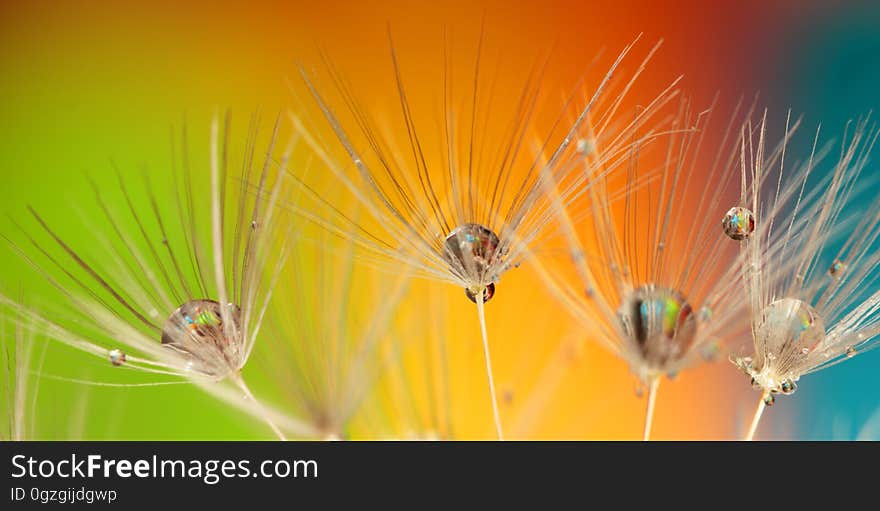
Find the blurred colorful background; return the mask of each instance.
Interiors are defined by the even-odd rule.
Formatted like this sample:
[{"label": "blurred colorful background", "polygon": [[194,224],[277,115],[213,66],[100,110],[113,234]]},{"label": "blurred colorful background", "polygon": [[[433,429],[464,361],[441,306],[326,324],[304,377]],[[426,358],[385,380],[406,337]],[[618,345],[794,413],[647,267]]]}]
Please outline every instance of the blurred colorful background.
[{"label": "blurred colorful background", "polygon": [[[401,1],[329,2],[148,2],[56,1],[4,2],[0,10],[0,205],[11,218],[22,219],[30,203],[70,238],[82,225],[73,213],[94,211],[86,175],[112,185],[114,162],[124,175],[136,176],[145,167],[162,177],[171,158],[170,135],[186,119],[194,149],[205,148],[210,118],[219,109],[231,109],[236,132],[244,136],[249,115],[258,108],[266,121],[296,104],[297,64],[317,65],[319,48],[347,75],[358,77],[351,85],[370,100],[391,102],[387,28],[391,27],[398,53],[414,77],[441,52],[444,26],[455,35],[450,56],[470,62],[482,19],[488,42],[496,53],[500,79],[521,80],[520,63],[552,51],[543,89],[565,98],[601,48],[612,56],[643,32],[643,51],[661,37],[665,42],[636,88],[648,95],[683,74],[682,87],[699,103],[707,104],[718,91],[725,106],[757,92],[780,123],[789,107],[805,116],[808,128],[821,122],[826,133],[840,133],[846,120],[880,106],[880,7],[873,2],[776,1],[705,2],[701,1],[444,2],[433,4]],[[625,364],[587,342],[571,354],[575,325],[547,294],[533,291],[541,285],[524,267],[505,276],[504,291],[488,306],[497,387],[502,395],[502,419],[513,438],[636,439],[641,433],[644,407]],[[42,384],[34,423],[39,438],[228,439],[266,437],[265,427],[185,386],[149,388],[95,388],[48,380]],[[803,379],[795,397],[779,399],[765,417],[758,438],[827,439],[880,438],[880,353],[870,353]],[[740,437],[758,396],[745,380],[726,360],[686,372],[661,388],[652,437],[659,439],[720,439]],[[455,289],[433,283],[415,283],[403,307],[420,308],[430,299],[443,301],[450,380],[449,399],[456,437],[491,438],[492,431],[480,341],[471,304]],[[0,249],[0,285],[37,301],[48,285],[7,248]],[[115,376],[91,357],[50,348],[45,373],[109,380]],[[351,299],[367,309],[381,296],[381,282]],[[14,232],[11,220],[3,218],[2,232]],[[406,374],[404,379],[423,380],[423,375]]]}]

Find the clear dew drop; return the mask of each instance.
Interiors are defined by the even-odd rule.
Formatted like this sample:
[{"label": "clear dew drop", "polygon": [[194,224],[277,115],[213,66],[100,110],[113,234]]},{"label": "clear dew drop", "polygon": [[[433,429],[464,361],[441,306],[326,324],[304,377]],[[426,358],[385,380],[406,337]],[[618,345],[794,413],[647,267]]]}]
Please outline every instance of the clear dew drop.
[{"label": "clear dew drop", "polygon": [[855,356],[856,355],[856,351],[855,347],[851,346],[847,346],[845,351],[845,355],[849,358],[851,358]]},{"label": "clear dew drop", "polygon": [[764,404],[768,407],[773,406],[775,403],[775,396],[772,394],[768,394],[764,396],[763,400]]},{"label": "clear dew drop", "polygon": [[484,303],[494,296],[494,281],[495,276],[490,274],[494,265],[500,262],[502,255],[499,250],[500,241],[497,235],[490,229],[480,224],[468,223],[455,228],[445,239],[442,251],[442,256],[450,266],[451,270],[465,281],[473,283],[473,285],[465,289],[467,297],[475,302],[477,294],[482,290]]},{"label": "clear dew drop", "polygon": [[650,367],[665,371],[665,365],[684,357],[693,345],[696,335],[697,324],[691,306],[679,291],[647,285],[632,290],[625,297],[617,313],[620,327],[630,343],[638,347],[645,362]]},{"label": "clear dew drop", "polygon": [[781,393],[785,395],[789,395],[793,393],[797,390],[797,385],[791,379],[785,379],[780,385],[779,389]]},{"label": "clear dew drop", "polygon": [[731,239],[739,241],[746,239],[755,231],[755,218],[753,212],[746,208],[737,206],[730,209],[725,215],[722,221],[723,232]]},{"label": "clear dew drop", "polygon": [[126,357],[125,353],[118,349],[113,349],[108,352],[108,356],[109,360],[112,365],[117,367],[123,365],[126,361]]},{"label": "clear dew drop", "polygon": [[582,155],[586,155],[590,154],[594,151],[595,145],[591,140],[587,139],[580,139],[577,141],[576,148],[577,152]]},{"label": "clear dew drop", "polygon": [[794,353],[808,355],[817,349],[825,337],[824,323],[821,318],[811,306],[801,300],[790,298],[784,298],[771,303],[762,311],[760,322],[756,330],[756,334],[766,348],[766,358],[772,361],[777,359],[790,357]]}]

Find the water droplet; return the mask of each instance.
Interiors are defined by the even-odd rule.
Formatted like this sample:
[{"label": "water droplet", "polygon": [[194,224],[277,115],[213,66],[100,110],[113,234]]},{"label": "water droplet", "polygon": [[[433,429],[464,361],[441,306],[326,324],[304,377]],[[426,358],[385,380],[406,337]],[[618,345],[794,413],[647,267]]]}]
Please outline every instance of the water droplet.
[{"label": "water droplet", "polygon": [[[490,283],[482,289],[483,304],[487,302],[494,296],[495,291],[495,287],[494,283]],[[465,293],[469,300],[476,304],[476,297],[478,293],[481,293],[479,289],[466,288]]]},{"label": "water droplet", "polygon": [[466,282],[473,283],[470,289],[466,289],[466,293],[471,300],[475,300],[476,293],[482,290],[488,290],[488,296],[484,301],[490,299],[494,293],[493,277],[489,274],[492,266],[501,262],[503,254],[499,251],[500,240],[496,234],[486,227],[479,224],[468,223],[455,228],[445,239],[442,251],[442,256],[449,264],[453,273]]},{"label": "water droplet", "polygon": [[255,221],[252,221],[250,225],[252,230],[256,230],[257,229],[259,224]]},{"label": "water droplet", "polygon": [[646,386],[644,382],[639,379],[637,379],[635,385],[634,390],[636,397],[640,398],[643,397],[646,391]]},{"label": "water droplet", "polygon": [[162,330],[161,343],[170,348],[189,355],[192,369],[211,376],[224,376],[235,364],[234,357],[238,355],[240,328],[240,309],[232,304],[227,304],[226,316],[232,320],[231,328],[225,328],[220,304],[213,300],[200,299],[186,302],[173,312],[167,320]]},{"label": "water droplet", "polygon": [[696,319],[692,313],[692,309],[683,294],[674,290],[647,285],[633,290],[626,295],[617,313],[619,324],[629,341],[640,349],[646,363],[651,367],[662,370],[667,363],[677,360],[684,356],[693,345],[696,335]]},{"label": "water droplet", "polygon": [[828,271],[829,275],[833,277],[837,277],[841,275],[846,269],[846,264],[836,259],[830,266]]},{"label": "water droplet", "polygon": [[797,386],[794,382],[789,379],[785,379],[780,385],[780,390],[783,394],[788,395],[792,394],[797,390]]},{"label": "water droplet", "polygon": [[725,215],[722,221],[723,232],[730,238],[738,241],[746,239],[754,232],[755,226],[755,219],[754,215],[749,209],[742,207],[732,207]]},{"label": "water droplet", "polygon": [[771,394],[766,394],[763,399],[764,403],[767,407],[773,406],[775,402],[775,396]]},{"label": "water droplet", "polygon": [[126,357],[125,353],[118,349],[113,349],[108,352],[108,356],[110,361],[112,365],[117,367],[123,365],[126,361]]},{"label": "water droplet", "polygon": [[589,154],[593,152],[594,145],[590,140],[586,139],[580,139],[577,141],[576,148],[577,152],[581,154],[581,155],[585,155]]},{"label": "water droplet", "polygon": [[[811,306],[801,300],[790,298],[785,298],[773,302],[763,309],[756,331],[756,336],[766,348],[767,352],[766,358],[770,361],[790,357],[795,353],[807,355],[815,350],[825,338],[824,324],[821,318]],[[759,371],[764,368],[757,368]]]},{"label": "water droplet", "polygon": [[855,347],[851,346],[847,346],[845,352],[846,356],[850,358],[855,356],[856,355],[856,351]]}]

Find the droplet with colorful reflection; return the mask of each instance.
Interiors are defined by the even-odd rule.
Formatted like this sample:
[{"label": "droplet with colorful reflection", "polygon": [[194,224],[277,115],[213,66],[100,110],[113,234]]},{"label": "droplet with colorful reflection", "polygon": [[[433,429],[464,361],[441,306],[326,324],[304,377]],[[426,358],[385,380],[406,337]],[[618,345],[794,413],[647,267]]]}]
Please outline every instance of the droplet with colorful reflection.
[{"label": "droplet with colorful reflection", "polygon": [[746,239],[755,231],[755,218],[753,213],[749,209],[742,207],[732,207],[725,215],[722,221],[723,232],[732,239],[739,241]]},{"label": "droplet with colorful reflection", "polygon": [[846,264],[839,260],[835,260],[829,268],[828,272],[831,277],[839,277],[846,269]]},{"label": "droplet with colorful reflection", "polygon": [[640,349],[645,363],[650,367],[659,371],[667,371],[666,364],[684,357],[695,341],[697,324],[691,306],[680,291],[665,288],[646,285],[635,289],[625,296],[622,304],[618,311],[619,324],[627,339]]},{"label": "droplet with colorful reflection", "polygon": [[214,376],[224,376],[223,372],[230,368],[222,366],[229,363],[228,356],[234,349],[233,345],[237,342],[240,325],[240,309],[232,304],[227,304],[228,310],[226,316],[232,320],[233,328],[225,329],[220,303],[214,300],[200,299],[186,302],[173,312],[167,320],[162,331],[161,343],[191,356],[195,360],[195,370]]},{"label": "droplet with colorful reflection", "polygon": [[495,283],[490,283],[481,289],[465,288],[465,293],[468,299],[474,303],[476,303],[477,295],[481,293],[483,303],[487,302],[494,296],[495,290]]},{"label": "droplet with colorful reflection", "polygon": [[785,298],[771,303],[762,311],[760,321],[756,330],[756,335],[763,345],[768,359],[785,359],[791,355],[795,354],[807,356],[816,349],[825,338],[824,322],[815,310],[808,304],[800,300],[792,298]]},{"label": "droplet with colorful reflection", "polygon": [[474,223],[468,223],[455,228],[445,239],[442,251],[442,257],[450,264],[451,270],[464,280],[473,283],[472,287],[466,289],[466,295],[474,302],[478,293],[482,291],[484,302],[489,300],[494,294],[494,285],[490,280],[494,277],[488,274],[491,267],[501,255],[498,251],[500,243],[498,236],[490,229],[482,225]]}]

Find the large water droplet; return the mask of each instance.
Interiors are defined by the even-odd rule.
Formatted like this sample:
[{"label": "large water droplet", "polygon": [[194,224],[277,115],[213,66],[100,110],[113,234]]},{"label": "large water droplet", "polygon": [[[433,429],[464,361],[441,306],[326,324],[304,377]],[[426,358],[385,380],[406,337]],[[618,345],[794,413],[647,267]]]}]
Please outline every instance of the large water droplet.
[{"label": "large water droplet", "polygon": [[680,292],[670,289],[647,285],[635,289],[626,295],[621,306],[618,310],[618,317],[620,326],[629,341],[640,348],[646,363],[654,369],[665,370],[665,365],[683,357],[693,345],[696,335],[696,320],[692,312],[692,308]]},{"label": "large water droplet", "polygon": [[800,300],[791,298],[785,298],[773,302],[762,310],[760,322],[755,334],[765,347],[767,358],[772,360],[781,359],[789,360],[792,355],[809,355],[818,347],[825,337],[824,322],[810,305]]},{"label": "large water droplet", "polygon": [[472,284],[473,290],[466,290],[470,299],[475,300],[477,291],[484,288],[484,301],[488,301],[494,293],[494,285],[489,291],[494,276],[489,274],[492,266],[499,261],[502,255],[499,251],[500,240],[492,230],[480,224],[468,223],[455,228],[445,239],[442,251],[442,256],[449,264],[453,272],[466,281]]},{"label": "large water droplet", "polygon": [[223,322],[224,316],[219,303],[213,300],[200,299],[186,302],[172,313],[163,327],[161,340],[162,344],[189,355],[193,364],[192,369],[213,376],[223,376],[236,365],[237,360],[231,359],[237,354],[240,335],[240,309],[232,304],[227,304],[226,317],[231,319],[233,324],[226,327]]}]

